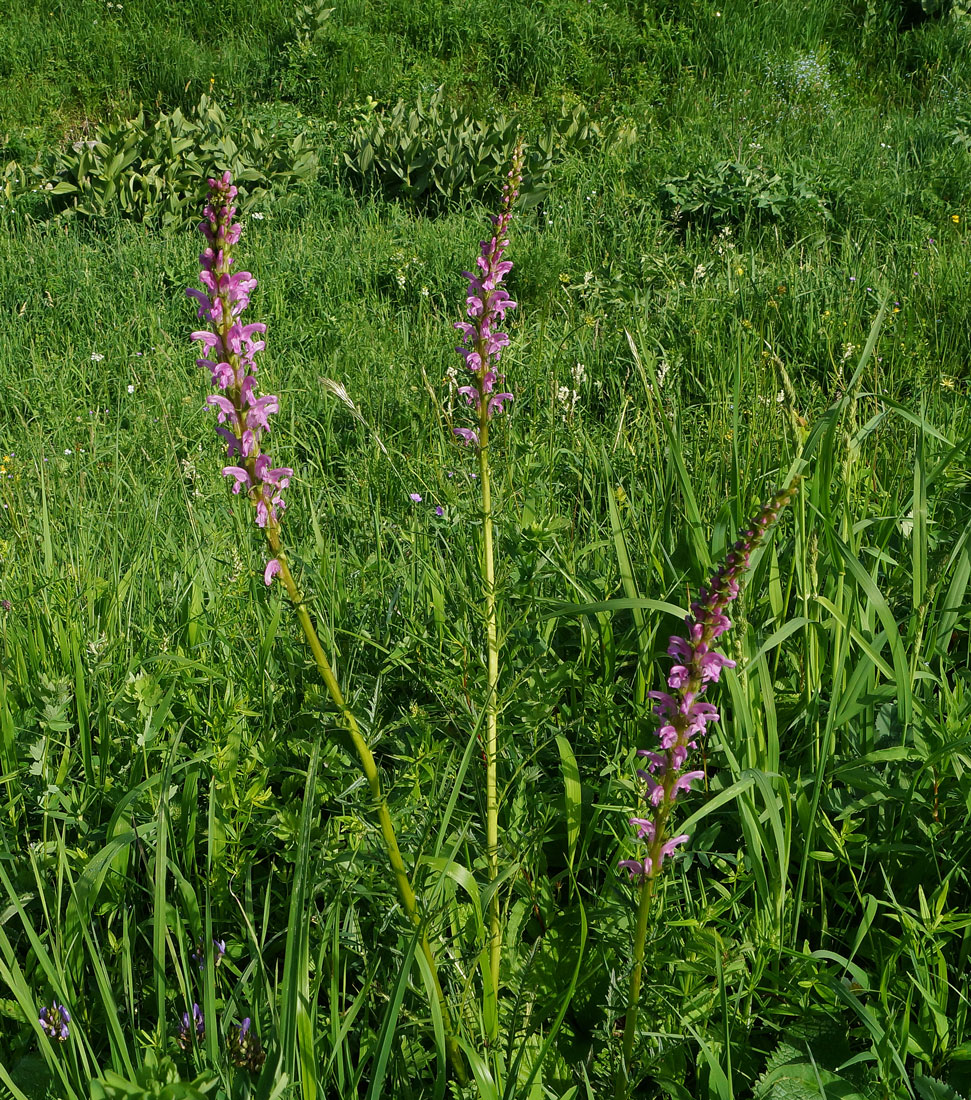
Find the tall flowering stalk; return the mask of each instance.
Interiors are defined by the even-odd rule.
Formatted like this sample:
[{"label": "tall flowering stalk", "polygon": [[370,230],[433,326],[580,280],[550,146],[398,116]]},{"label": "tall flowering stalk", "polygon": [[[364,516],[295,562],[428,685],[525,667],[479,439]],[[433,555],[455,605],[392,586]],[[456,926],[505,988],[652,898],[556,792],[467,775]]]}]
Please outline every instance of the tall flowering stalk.
[{"label": "tall flowering stalk", "polygon": [[626,1097],[637,1024],[648,918],[658,878],[665,859],[689,839],[688,834],[671,835],[669,821],[679,794],[705,775],[701,770],[685,771],[689,752],[697,747],[697,739],[705,734],[708,724],[720,720],[717,708],[702,698],[709,685],[719,681],[721,670],[736,664],[712,647],[716,639],[732,627],[725,611],[739,593],[739,579],[749,567],[750,557],[781,510],[797,491],[794,485],[774,495],[759,511],[706,586],[702,587],[686,619],[686,636],[671,636],[667,652],[675,661],[668,674],[666,691],[652,691],[648,695],[656,701],[654,712],[659,720],[657,747],[637,751],[648,763],[636,773],[644,783],[645,816],[629,819],[643,848],[637,857],[618,862],[640,889],[623,1045],[623,1060],[616,1077],[616,1097]]},{"label": "tall flowering stalk", "polygon": [[202,344],[206,355],[196,362],[210,371],[212,384],[219,392],[208,397],[206,404],[217,411],[217,432],[226,441],[228,459],[238,458],[238,463],[223,467],[222,474],[234,478],[233,493],[245,491],[255,510],[256,522],[264,531],[273,554],[266,567],[264,579],[268,585],[280,570],[280,519],[285,506],[281,493],[294,473],[290,467],[274,468],[261,448],[261,434],[269,428],[269,416],[279,411],[279,399],[276,395],[257,396],[255,355],[264,349],[265,323],[242,324],[239,319],[250,303],[250,294],[258,283],[249,271],[231,272],[235,260],[231,251],[241,235],[241,224],[234,222],[235,208],[231,205],[238,192],[227,171],[221,179],[209,179],[210,199],[204,210],[205,219],[199,226],[209,245],[200,255],[202,291],[190,287],[186,293],[198,301],[197,318],[210,321],[212,328],[192,332],[191,339]]},{"label": "tall flowering stalk", "polygon": [[221,472],[233,480],[233,493],[246,495],[254,509],[254,520],[265,536],[270,555],[263,577],[268,586],[276,576],[283,582],[323,680],[353,742],[367,780],[402,906],[420,937],[420,945],[431,974],[444,1025],[447,1052],[457,1078],[464,1084],[467,1076],[422,915],[404,863],[374,758],[346,701],[321,644],[302,595],[290,571],[281,538],[282,494],[294,472],[289,467],[274,467],[262,448],[263,433],[269,429],[269,417],[280,409],[277,395],[258,396],[255,357],[264,347],[265,324],[240,322],[257,282],[250,272],[232,272],[235,259],[231,252],[241,236],[241,225],[234,220],[236,190],[227,171],[220,179],[209,179],[209,199],[200,228],[208,244],[200,256],[203,290],[189,289],[186,293],[198,301],[198,317],[210,326],[192,333],[191,339],[203,345],[204,355],[196,363],[210,371],[212,383],[217,391],[206,400],[218,415],[217,433],[226,441],[229,463]]},{"label": "tall flowering stalk", "polygon": [[[508,246],[508,228],[521,183],[523,168],[523,147],[520,140],[514,150],[512,164],[505,183],[500,214],[493,218],[494,236],[481,242],[476,272],[462,272],[468,283],[466,320],[454,323],[464,338],[457,350],[472,378],[457,390],[476,412],[476,428],[458,427],[452,430],[459,439],[477,449],[483,521],[482,565],[484,614],[487,639],[487,687],[485,704],[486,840],[489,884],[494,884],[498,876],[498,797],[497,793],[498,713],[497,701],[499,653],[496,599],[489,439],[491,418],[513,399],[509,392],[493,392],[500,378],[497,367],[502,351],[509,343],[509,335],[497,329],[508,311],[517,307],[501,283],[514,265],[503,257]],[[500,908],[498,890],[493,889],[489,905],[489,963],[490,977],[485,996],[494,1003],[486,1018],[492,1021],[493,1039],[498,1022],[494,999],[498,996],[501,954]]]}]

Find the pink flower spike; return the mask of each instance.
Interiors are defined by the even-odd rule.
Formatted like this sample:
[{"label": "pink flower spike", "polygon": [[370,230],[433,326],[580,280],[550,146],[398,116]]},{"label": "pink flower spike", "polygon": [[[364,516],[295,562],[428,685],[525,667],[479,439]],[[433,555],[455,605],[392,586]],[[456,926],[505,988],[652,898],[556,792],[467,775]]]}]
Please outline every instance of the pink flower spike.
[{"label": "pink flower spike", "polygon": [[714,640],[732,626],[724,611],[738,595],[740,575],[748,568],[752,550],[760,543],[783,505],[789,502],[796,488],[790,488],[776,494],[766,503],[698,594],[685,621],[685,636],[670,636],[666,654],[674,660],[667,677],[668,691],[652,690],[647,694],[656,704],[652,710],[660,721],[657,733],[663,753],[640,749],[637,754],[648,758],[647,770],[639,769],[636,776],[645,784],[644,798],[656,810],[651,818],[631,818],[641,840],[647,839],[651,848],[651,859],[621,861],[620,867],[629,871],[633,881],[658,874],[665,859],[690,838],[685,833],[666,840],[659,830],[666,827],[674,802],[682,791],[689,792],[694,782],[705,778],[702,770],[682,771],[689,755],[711,722],[720,720],[717,708],[702,698],[709,684],[718,682],[722,669],[735,667],[735,662],[711,647]]},{"label": "pink flower spike", "polygon": [[[517,144],[513,159],[512,180],[516,185],[504,188],[502,211],[494,220],[496,231],[491,239],[482,241],[475,262],[476,271],[463,271],[467,281],[466,306],[466,320],[455,322],[455,328],[462,334],[463,343],[456,349],[475,378],[474,384],[460,388],[459,392],[477,412],[480,423],[503,410],[505,403],[513,400],[511,393],[491,394],[498,379],[494,368],[502,351],[509,343],[509,335],[496,330],[497,320],[516,305],[501,284],[513,267],[512,262],[504,258],[504,251],[508,245],[506,234],[523,167],[522,147]],[[471,428],[455,428],[455,434],[469,444],[479,445],[479,435]]]},{"label": "pink flower spike", "polygon": [[273,577],[280,572],[281,564],[278,559],[274,558],[268,561],[264,573],[264,583],[269,587],[272,583]]}]

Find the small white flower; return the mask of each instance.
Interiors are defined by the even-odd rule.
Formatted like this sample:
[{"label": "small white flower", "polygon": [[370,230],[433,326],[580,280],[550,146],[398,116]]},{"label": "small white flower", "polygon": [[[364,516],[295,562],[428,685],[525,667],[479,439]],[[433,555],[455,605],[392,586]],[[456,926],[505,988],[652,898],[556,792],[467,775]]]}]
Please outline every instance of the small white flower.
[{"label": "small white flower", "polygon": [[566,413],[572,413],[579,399],[579,393],[566,385],[562,385],[558,388],[557,395],[558,401],[564,409]]},{"label": "small white flower", "polygon": [[253,212],[250,216],[254,219],[258,220],[262,220],[265,218],[265,214],[261,212]]},{"label": "small white flower", "polygon": [[71,449],[66,449],[65,448],[64,453],[65,456],[69,456],[73,453]]},{"label": "small white flower", "polygon": [[133,394],[135,389],[134,385],[130,383],[127,387],[127,391],[129,394]]},{"label": "small white flower", "polygon": [[104,355],[98,352],[93,352],[90,357],[90,360],[94,362],[99,362],[104,359]]}]

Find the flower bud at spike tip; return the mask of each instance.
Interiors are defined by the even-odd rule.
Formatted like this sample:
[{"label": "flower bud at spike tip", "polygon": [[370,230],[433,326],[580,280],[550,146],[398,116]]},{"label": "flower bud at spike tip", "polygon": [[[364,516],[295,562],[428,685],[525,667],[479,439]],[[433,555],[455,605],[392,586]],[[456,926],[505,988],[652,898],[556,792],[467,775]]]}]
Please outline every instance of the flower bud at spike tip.
[{"label": "flower bud at spike tip", "polygon": [[[204,354],[196,363],[210,372],[212,386],[218,391],[205,402],[218,413],[216,431],[226,442],[228,459],[241,459],[240,465],[225,465],[223,474],[234,479],[233,494],[246,494],[255,511],[255,522],[271,536],[277,532],[285,505],[282,494],[294,472],[288,467],[273,468],[270,459],[262,450],[262,434],[270,430],[270,416],[280,411],[277,395],[256,395],[256,355],[265,348],[263,323],[244,324],[238,319],[247,308],[258,281],[248,271],[230,272],[235,260],[230,250],[240,239],[241,225],[235,221],[236,209],[232,204],[238,193],[227,170],[220,179],[209,178],[209,199],[199,228],[209,245],[200,255],[202,291],[192,288],[185,292],[198,303],[197,316],[212,327],[191,332],[191,340],[202,345]],[[271,558],[266,567],[263,579],[268,586],[280,568],[280,562]]]},{"label": "flower bud at spike tip", "polygon": [[748,568],[752,551],[760,544],[772,522],[797,491],[795,485],[776,494],[763,506],[706,586],[702,587],[685,621],[686,635],[670,637],[667,653],[675,661],[667,676],[667,691],[654,690],[647,693],[655,702],[654,712],[660,721],[657,733],[660,750],[639,749],[637,755],[648,758],[647,768],[638,771],[650,817],[630,819],[639,840],[647,846],[646,856],[618,861],[619,870],[627,870],[632,881],[643,883],[660,871],[664,859],[690,838],[685,834],[666,840],[666,826],[678,794],[690,791],[692,783],[705,777],[702,771],[683,772],[689,750],[696,747],[696,739],[705,734],[708,723],[720,720],[717,708],[701,698],[710,683],[718,683],[722,669],[736,667],[734,662],[712,648],[713,641],[732,626],[723,610],[739,595],[739,579]]}]

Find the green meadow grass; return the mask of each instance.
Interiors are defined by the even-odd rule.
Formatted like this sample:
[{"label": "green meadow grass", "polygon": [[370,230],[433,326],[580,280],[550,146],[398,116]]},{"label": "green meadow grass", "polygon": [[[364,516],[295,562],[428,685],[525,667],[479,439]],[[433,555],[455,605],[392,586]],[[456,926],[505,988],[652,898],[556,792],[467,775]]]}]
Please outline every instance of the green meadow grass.
[{"label": "green meadow grass", "polygon": [[[745,581],[725,650],[739,663],[716,690],[722,717],[703,746],[706,780],[680,808],[691,842],[663,879],[650,935],[633,1096],[732,1100],[971,1096],[971,826],[969,371],[971,162],[959,136],[971,127],[969,28],[958,16],[896,30],[865,3],[546,2],[532,5],[339,2],[308,43],[292,5],[130,2],[27,3],[1,16],[0,133],[4,159],[27,161],[109,117],[191,105],[207,89],[264,126],[305,127],[321,148],[321,178],[249,216],[237,254],[260,281],[248,317],[268,324],[260,385],[281,398],[267,450],[294,469],[284,534],[330,658],[376,755],[475,1079],[464,1091],[447,1079],[441,1021],[429,1007],[423,962],[393,890],[362,777],[277,586],[268,591],[249,509],[225,488],[204,376],[188,343],[200,237],[113,220],[45,219],[34,195],[0,208],[0,600],[0,770],[0,1096],[25,1097],[597,1097],[609,1095],[621,1047],[635,893],[615,865],[632,852],[627,819],[638,805],[634,752],[655,736],[647,692],[663,683],[669,634],[750,513],[798,468],[806,482]],[[513,411],[494,422],[500,634],[500,870],[504,944],[499,1044],[485,1044],[480,967],[488,909],[480,721],[485,677],[475,459],[450,434],[460,405],[449,384],[465,282],[490,212],[469,200],[432,215],[350,189],[341,168],[345,139],[368,101],[415,100],[441,84],[463,110],[518,112],[529,138],[568,101],[604,121],[590,151],[558,157],[544,201],[513,223],[511,344],[503,360]],[[705,222],[666,207],[662,183],[733,160],[783,180],[780,215]],[[257,1074],[229,1064],[225,1042],[249,1016],[267,1054]],[[54,1000],[71,1009],[70,1041],[52,1045],[35,1021]],[[206,1015],[205,1038],[180,1051],[177,1026],[195,1001]]]}]

